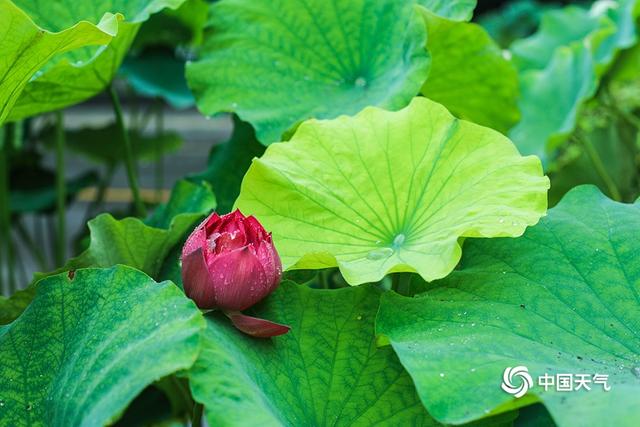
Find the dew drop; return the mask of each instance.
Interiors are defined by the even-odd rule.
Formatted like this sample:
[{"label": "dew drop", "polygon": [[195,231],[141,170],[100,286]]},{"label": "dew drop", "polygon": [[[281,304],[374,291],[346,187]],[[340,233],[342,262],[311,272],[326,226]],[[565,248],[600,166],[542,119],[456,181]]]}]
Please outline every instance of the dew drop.
[{"label": "dew drop", "polygon": [[443,373],[441,373],[439,374],[441,378],[445,377],[445,374]]},{"label": "dew drop", "polygon": [[472,369],[469,371],[474,372],[476,371],[476,368],[470,368]]},{"label": "dew drop", "polygon": [[405,241],[406,237],[404,234],[399,234],[394,238],[393,243],[394,247],[398,247],[402,245]]},{"label": "dew drop", "polygon": [[238,106],[239,105],[235,102],[234,102],[231,104],[231,108],[236,109]]},{"label": "dew drop", "polygon": [[631,368],[631,372],[637,377],[640,378],[640,366],[636,366]]},{"label": "dew drop", "polygon": [[383,249],[370,251],[367,255],[367,259],[372,260],[378,260],[390,257],[393,253],[393,249],[389,248],[381,248]]},{"label": "dew drop", "polygon": [[357,320],[362,320],[362,316],[360,314],[358,317],[357,315]]},{"label": "dew drop", "polygon": [[366,79],[362,77],[357,77],[359,78],[356,78],[354,83],[356,87],[360,87],[361,88],[366,86],[367,85],[367,81]]},{"label": "dew drop", "polygon": [[498,222],[501,224],[503,224],[505,222],[504,218],[500,218]]},{"label": "dew drop", "polygon": [[0,400],[0,407],[3,407],[5,404],[4,400]]},{"label": "dew drop", "polygon": [[30,403],[29,402],[26,406],[26,410],[29,411],[31,411],[33,409],[33,405]]}]

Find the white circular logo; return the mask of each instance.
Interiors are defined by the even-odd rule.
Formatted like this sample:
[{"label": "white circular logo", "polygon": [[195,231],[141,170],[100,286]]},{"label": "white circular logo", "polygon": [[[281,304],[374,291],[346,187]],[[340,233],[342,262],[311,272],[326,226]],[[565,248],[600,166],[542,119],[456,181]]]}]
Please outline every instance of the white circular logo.
[{"label": "white circular logo", "polygon": [[[504,391],[512,395],[517,398],[524,396],[533,385],[533,381],[531,376],[528,372],[527,366],[517,366],[515,367],[507,367],[504,372],[501,387]],[[514,386],[514,378],[518,384]]]}]

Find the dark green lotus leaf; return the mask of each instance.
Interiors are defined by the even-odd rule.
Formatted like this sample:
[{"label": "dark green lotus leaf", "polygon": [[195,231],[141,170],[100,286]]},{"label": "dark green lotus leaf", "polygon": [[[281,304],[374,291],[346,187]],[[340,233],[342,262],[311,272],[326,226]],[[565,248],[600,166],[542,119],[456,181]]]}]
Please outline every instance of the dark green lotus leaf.
[{"label": "dark green lotus leaf", "polygon": [[114,268],[77,270],[72,279],[65,273],[47,278],[38,283],[36,297],[20,317],[11,324],[0,327],[0,411],[2,425],[13,426],[100,426],[115,421],[131,400],[150,383],[173,372],[190,368],[200,351],[200,335],[205,322],[195,304],[170,282],[157,283],[144,274],[129,267],[119,266]]},{"label": "dark green lotus leaf", "polygon": [[220,315],[208,315],[203,341],[203,350],[188,376],[194,397],[206,406],[206,418],[211,426],[228,425],[283,426],[287,425],[340,426],[402,425],[429,426],[436,425],[421,405],[410,378],[402,368],[391,348],[377,348],[373,325],[381,292],[370,286],[337,290],[314,290],[285,281],[255,314],[262,318],[285,323],[292,327],[288,334],[268,340],[258,340],[244,335],[230,325],[228,319]]},{"label": "dark green lotus leaf", "polygon": [[427,78],[429,58],[425,48],[425,28],[411,2],[388,0],[354,0],[335,2],[320,0],[285,0],[265,1],[243,0],[223,0],[212,5],[209,28],[200,59],[187,65],[187,79],[194,92],[199,109],[207,116],[225,111],[236,112],[241,119],[252,124],[260,141],[264,144],[280,141],[286,130],[309,118],[332,119],[342,114],[354,114],[369,105],[395,110],[406,106]]},{"label": "dark green lotus leaf", "polygon": [[506,133],[519,120],[518,102],[518,76],[515,68],[503,55],[502,51],[481,26],[473,23],[457,22],[436,16],[425,9],[421,8],[428,32],[427,47],[432,59],[431,71],[420,92],[427,97],[444,105],[456,116]]},{"label": "dark green lotus leaf", "polygon": [[185,62],[176,58],[173,52],[163,51],[153,51],[125,59],[120,69],[120,74],[122,74],[137,93],[147,97],[155,98],[160,97],[173,107],[179,109],[189,108],[195,105],[195,101],[187,85],[185,77]]},{"label": "dark green lotus leaf", "polygon": [[516,0],[516,1],[505,3],[502,8],[489,11],[479,16],[477,21],[502,48],[508,48],[515,41],[529,36],[536,31],[539,26],[542,15],[546,12],[561,7],[557,4],[542,3],[537,0]]},{"label": "dark green lotus leaf", "polygon": [[[539,401],[545,405],[559,426],[635,426],[640,415],[640,262],[640,202],[625,204],[613,202],[592,186],[582,186],[573,190],[534,227],[517,239],[466,240],[461,266],[447,278],[431,284],[431,290],[413,299],[389,292],[383,296],[376,330],[387,337],[412,377],[423,402],[432,416],[443,422],[460,423],[481,417],[486,413],[505,410]],[[534,381],[527,395],[518,400],[501,389],[504,368],[525,365]],[[537,380],[541,375],[586,374],[591,390],[557,391],[552,387],[546,392]],[[595,374],[608,375],[609,392],[593,381]],[[517,388],[522,381],[516,377],[513,382]]]},{"label": "dark green lotus leaf", "polygon": [[207,0],[186,0],[178,9],[166,9],[150,17],[141,27],[132,46],[132,51],[142,51],[149,48],[168,47],[175,48],[192,47],[200,45],[203,39],[203,32],[207,21],[209,6]]},{"label": "dark green lotus leaf", "polygon": [[85,0],[81,2],[73,0],[14,0],[15,4],[21,8],[34,22],[47,31],[55,32],[64,30],[82,21],[99,22],[105,14],[118,13],[127,22],[119,22],[114,39],[106,42],[104,46],[75,49],[54,57],[43,66],[32,71],[37,72],[25,87],[9,115],[9,120],[17,120],[40,113],[58,109],[81,102],[100,92],[110,83],[135,36],[141,22],[145,21],[150,15],[167,7],[175,9],[182,4],[185,0]]},{"label": "dark green lotus leaf", "polygon": [[217,209],[218,213],[227,213],[231,211],[234,203],[240,192],[241,182],[253,159],[262,155],[265,149],[257,140],[253,128],[247,123],[243,122],[234,115],[234,131],[229,141],[213,147],[209,159],[207,169],[200,173],[192,175],[188,178],[193,182],[206,181],[211,185],[218,203]]}]

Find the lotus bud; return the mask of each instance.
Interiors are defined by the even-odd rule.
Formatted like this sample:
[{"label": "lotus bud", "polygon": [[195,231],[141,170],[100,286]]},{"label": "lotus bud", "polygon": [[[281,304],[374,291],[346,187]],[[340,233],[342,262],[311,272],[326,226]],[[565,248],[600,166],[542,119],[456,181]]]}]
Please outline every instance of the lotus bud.
[{"label": "lotus bud", "polygon": [[182,250],[182,276],[185,293],[202,309],[221,309],[237,328],[250,335],[260,337],[269,337],[286,333],[290,328],[265,320],[243,315],[239,312],[256,304],[276,289],[280,282],[282,274],[281,261],[272,241],[272,237],[253,216],[246,217],[238,210],[220,217],[216,212],[206,218],[189,236]]}]

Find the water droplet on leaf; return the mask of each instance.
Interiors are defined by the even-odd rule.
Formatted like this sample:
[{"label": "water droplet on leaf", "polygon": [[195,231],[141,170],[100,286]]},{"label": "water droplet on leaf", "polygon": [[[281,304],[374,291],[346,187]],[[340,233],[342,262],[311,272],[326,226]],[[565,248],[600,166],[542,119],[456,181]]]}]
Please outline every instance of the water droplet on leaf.
[{"label": "water droplet on leaf", "polygon": [[393,249],[389,248],[382,248],[384,249],[370,251],[367,255],[367,259],[372,260],[378,260],[390,257],[393,253]]}]

